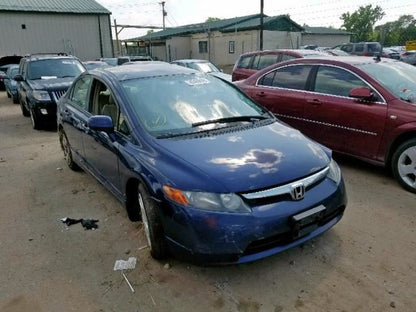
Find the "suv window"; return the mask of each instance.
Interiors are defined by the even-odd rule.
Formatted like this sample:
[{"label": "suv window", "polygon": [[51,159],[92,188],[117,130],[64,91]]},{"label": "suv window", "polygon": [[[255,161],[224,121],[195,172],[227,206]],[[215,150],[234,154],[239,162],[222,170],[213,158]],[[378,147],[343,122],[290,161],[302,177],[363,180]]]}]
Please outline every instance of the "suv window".
[{"label": "suv window", "polygon": [[259,81],[259,85],[263,85],[289,89],[304,90],[312,67],[311,65],[303,65],[299,66],[289,66],[278,69],[269,73],[262,77]]},{"label": "suv window", "polygon": [[351,48],[353,48],[352,44],[347,44],[349,45],[345,45],[341,46],[341,50],[342,50],[348,53],[351,53],[353,49]]},{"label": "suv window", "polygon": [[243,56],[245,57],[241,57],[241,58],[238,65],[239,68],[245,68],[245,69],[249,68],[251,57],[252,56]]},{"label": "suv window", "polygon": [[368,85],[362,80],[353,74],[343,69],[334,67],[323,66],[319,66],[316,77],[314,91],[317,92],[334,95],[348,97],[351,90],[358,87],[367,87]]},{"label": "suv window", "polygon": [[355,52],[363,52],[364,50],[364,44],[357,44],[353,45],[355,46]]},{"label": "suv window", "polygon": [[278,54],[265,54],[265,55],[261,55],[257,67],[259,70],[274,64],[277,63]]}]

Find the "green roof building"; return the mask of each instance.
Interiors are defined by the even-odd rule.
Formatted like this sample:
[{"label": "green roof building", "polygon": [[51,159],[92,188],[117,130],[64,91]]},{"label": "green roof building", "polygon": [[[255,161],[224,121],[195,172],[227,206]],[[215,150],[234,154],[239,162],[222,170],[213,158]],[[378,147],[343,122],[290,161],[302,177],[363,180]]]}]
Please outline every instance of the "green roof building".
[{"label": "green roof building", "polygon": [[111,12],[93,0],[1,0],[0,7],[0,56],[17,55],[46,52],[63,52],[74,55],[83,60],[89,60],[101,57],[113,57],[113,51],[110,18]]}]

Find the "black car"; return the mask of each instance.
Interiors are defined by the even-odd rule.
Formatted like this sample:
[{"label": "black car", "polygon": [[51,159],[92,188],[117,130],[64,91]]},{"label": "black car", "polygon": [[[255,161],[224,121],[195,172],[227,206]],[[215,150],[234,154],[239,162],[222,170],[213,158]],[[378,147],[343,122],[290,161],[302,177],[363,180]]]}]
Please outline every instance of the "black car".
[{"label": "black car", "polygon": [[15,76],[15,80],[18,81],[18,97],[23,116],[31,116],[32,124],[34,129],[40,129],[49,124],[56,125],[56,104],[59,99],[67,90],[74,79],[87,69],[82,64],[76,57],[60,53],[58,54],[34,54],[26,56],[20,60],[19,69],[19,73]]}]

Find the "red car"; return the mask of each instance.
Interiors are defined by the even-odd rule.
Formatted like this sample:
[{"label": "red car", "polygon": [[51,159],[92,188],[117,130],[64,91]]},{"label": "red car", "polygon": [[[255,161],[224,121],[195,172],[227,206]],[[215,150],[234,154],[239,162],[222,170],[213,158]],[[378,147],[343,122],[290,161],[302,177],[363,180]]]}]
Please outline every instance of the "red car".
[{"label": "red car", "polygon": [[352,56],[298,59],[270,66],[243,81],[236,82],[236,85],[255,101],[272,111],[277,117],[310,137],[340,153],[351,155],[377,165],[390,166],[399,183],[407,190],[416,193],[416,67],[396,60],[381,58],[367,58]]},{"label": "red car", "polygon": [[236,81],[240,80],[245,79],[260,70],[269,66],[273,64],[278,63],[297,58],[312,57],[320,56],[329,54],[315,50],[305,49],[278,49],[276,50],[271,50],[257,51],[245,53],[241,55],[235,64],[233,69],[232,76],[232,81]]}]

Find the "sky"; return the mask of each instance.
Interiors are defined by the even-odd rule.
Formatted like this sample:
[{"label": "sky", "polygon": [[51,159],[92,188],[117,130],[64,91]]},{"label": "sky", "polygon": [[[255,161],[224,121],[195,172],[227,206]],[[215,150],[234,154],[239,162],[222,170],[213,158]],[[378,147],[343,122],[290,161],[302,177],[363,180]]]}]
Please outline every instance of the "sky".
[{"label": "sky", "polygon": [[[114,24],[114,18],[118,25],[142,25],[163,27],[162,1],[164,1],[167,14],[165,21],[165,27],[174,27],[203,22],[209,17],[214,17],[224,19],[260,13],[260,0],[94,0],[112,12],[110,23]],[[348,12],[352,13],[362,6],[372,5],[374,7],[378,5],[382,8],[385,14],[384,18],[375,25],[397,20],[402,15],[412,15],[416,17],[416,0],[381,0],[377,1],[351,0],[344,1],[338,0],[300,0],[292,1],[264,0],[264,13],[269,16],[275,16],[283,14],[289,14],[292,20],[301,25],[320,27],[329,27],[340,28],[342,25],[341,14]],[[146,34],[149,29],[131,29],[125,28],[119,34],[119,39],[125,39],[137,37]]]}]

